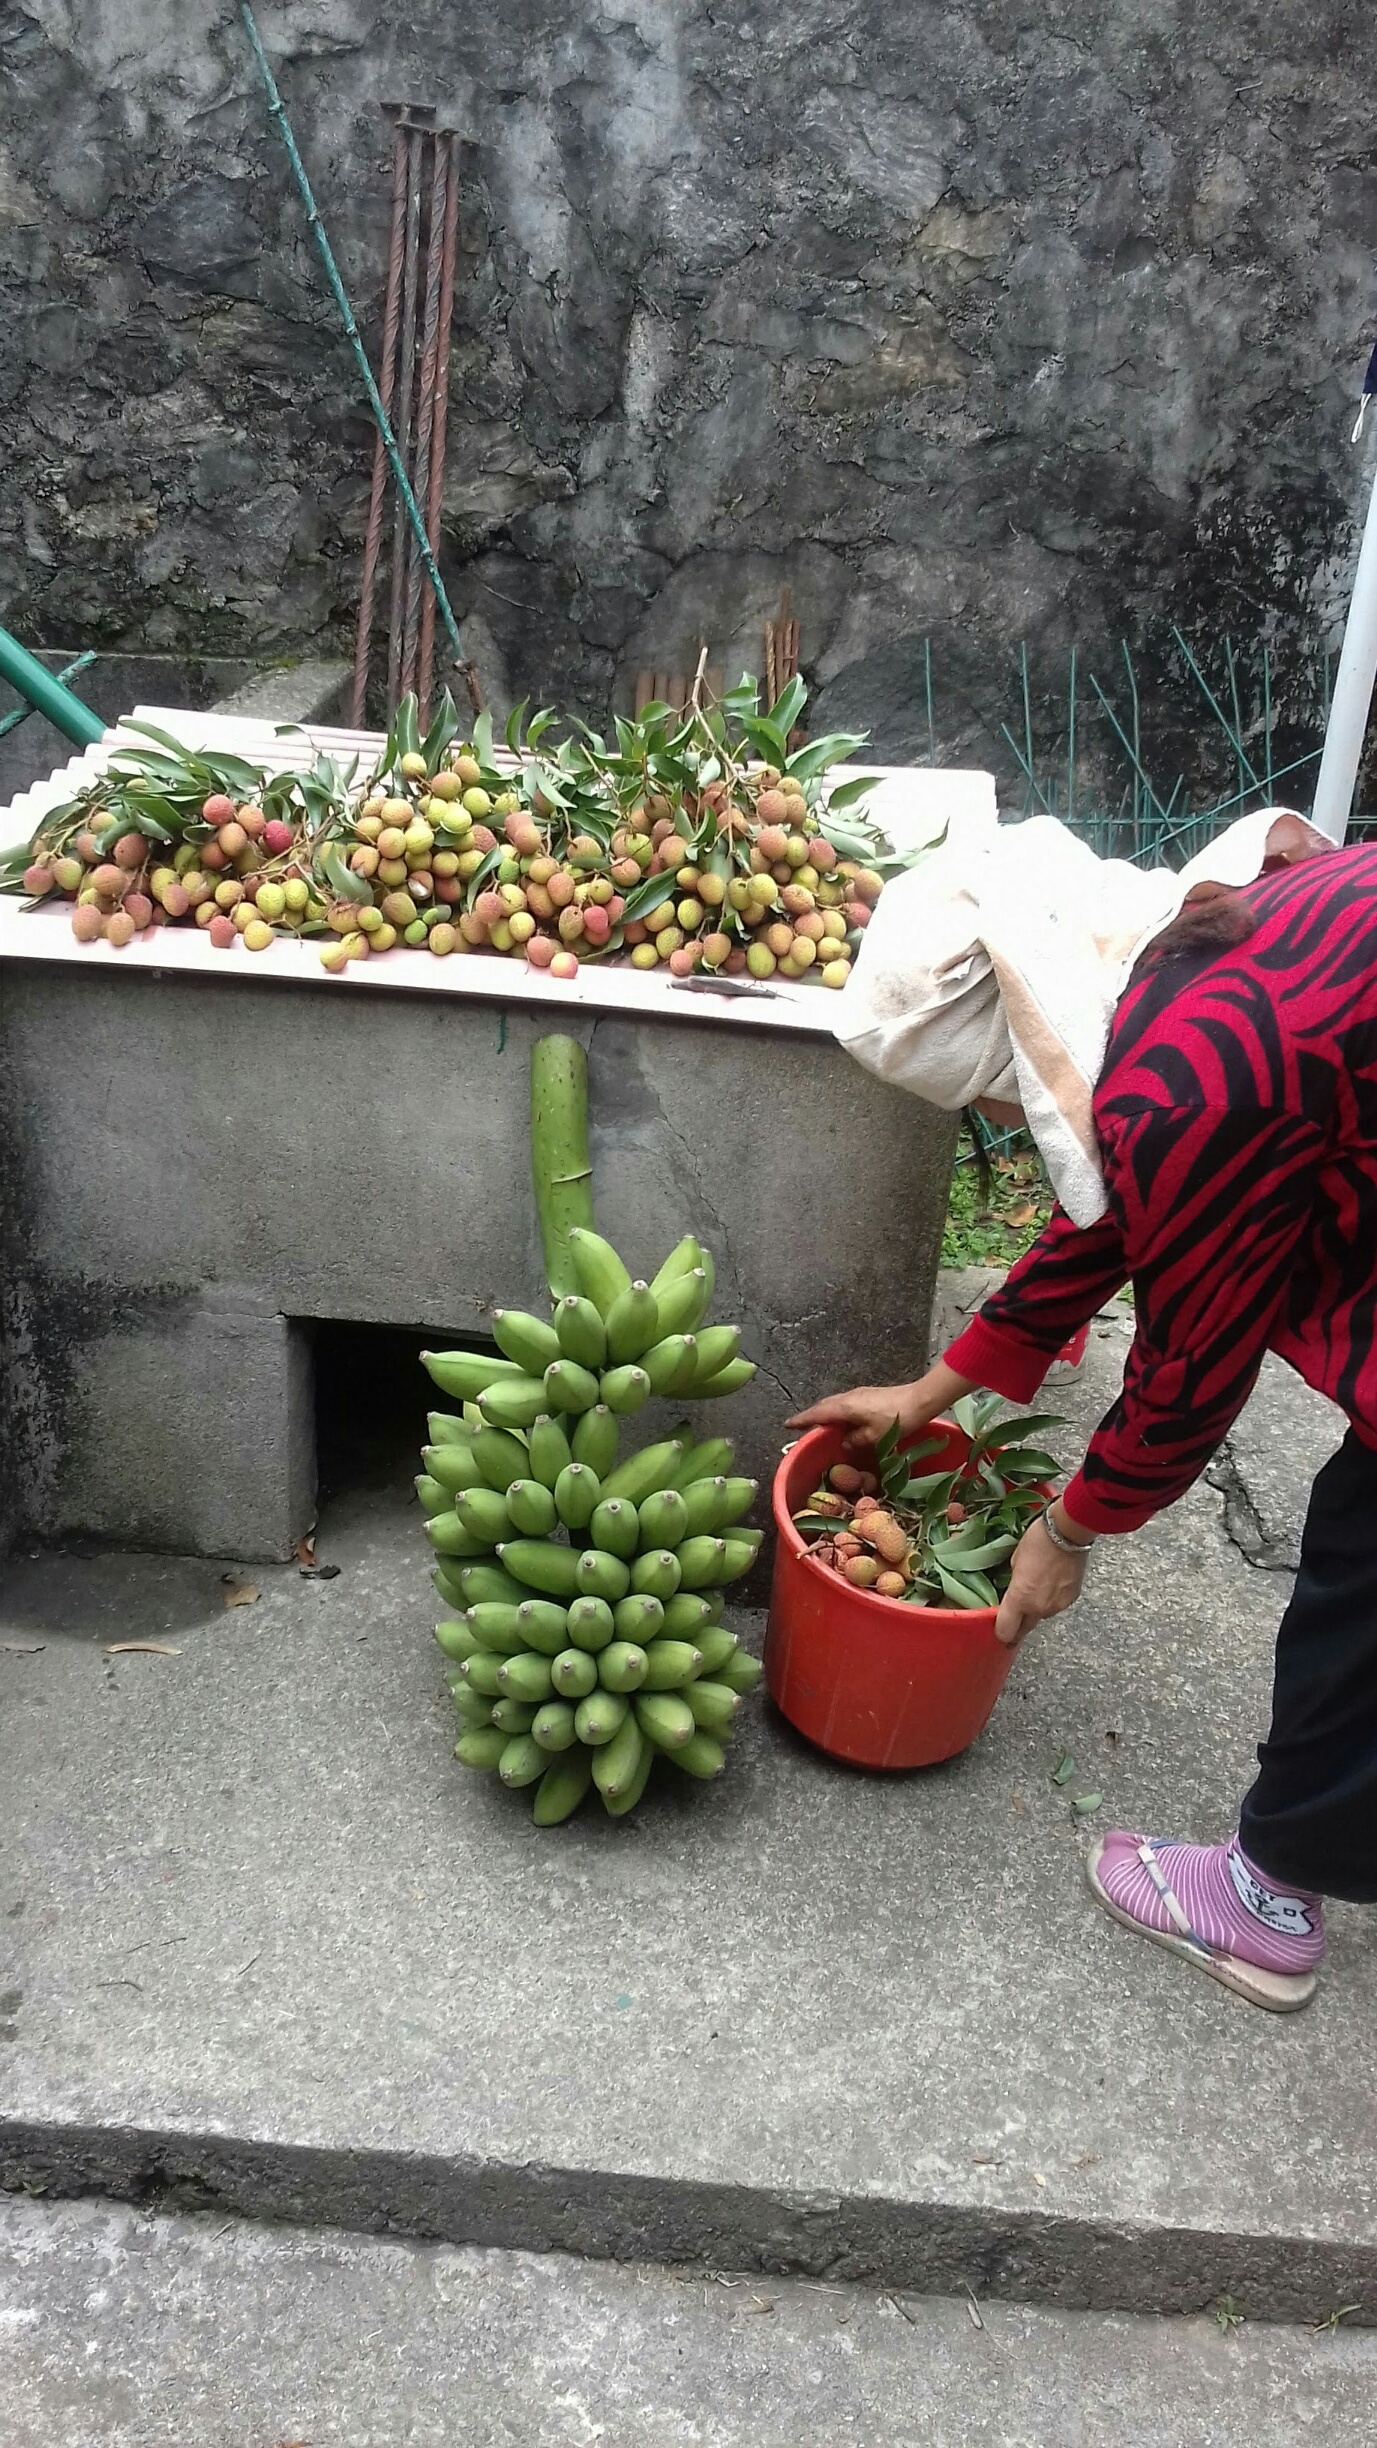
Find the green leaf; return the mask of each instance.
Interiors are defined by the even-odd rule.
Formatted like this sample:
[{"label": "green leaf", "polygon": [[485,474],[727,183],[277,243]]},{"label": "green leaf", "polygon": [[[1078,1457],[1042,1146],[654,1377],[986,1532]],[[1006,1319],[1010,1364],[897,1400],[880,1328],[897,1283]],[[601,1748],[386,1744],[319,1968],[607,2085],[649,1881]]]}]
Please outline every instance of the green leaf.
[{"label": "green leaf", "polygon": [[897,1452],[901,1431],[900,1421],[897,1416],[876,1441],[875,1450],[877,1460],[883,1463],[891,1458]]},{"label": "green leaf", "polygon": [[505,737],[508,748],[514,754],[519,753],[522,739],[522,727],[530,702],[529,696],[522,699],[511,711],[505,727]]},{"label": "green leaf", "polygon": [[[425,757],[428,774],[435,771],[440,757],[456,736],[460,728],[460,718],[452,695],[446,686],[420,751]],[[474,728],[474,745],[481,762],[485,764],[491,762],[491,717],[484,714],[479,716]],[[478,745],[479,724],[487,724],[486,751]]]},{"label": "green leaf", "polygon": [[659,873],[645,878],[627,894],[622,915],[623,924],[639,919],[658,908],[675,895],[678,889],[673,873]]},{"label": "green leaf", "polygon": [[964,1573],[979,1572],[1003,1562],[1013,1550],[1017,1542],[1013,1536],[1002,1536],[956,1552],[953,1542],[933,1543],[931,1550],[934,1563],[943,1563],[947,1569]]},{"label": "green leaf", "polygon": [[414,693],[409,692],[399,701],[394,719],[398,761],[405,756],[420,753],[419,716],[418,702]]},{"label": "green leaf", "polygon": [[983,1438],[988,1450],[996,1451],[1019,1440],[1037,1435],[1046,1430],[1066,1424],[1064,1415],[1032,1414],[999,1421]]},{"label": "green leaf", "polygon": [[783,766],[787,751],[787,737],[770,721],[762,716],[742,723],[741,728],[744,737],[766,763]]},{"label": "green leaf", "polygon": [[533,748],[553,723],[556,718],[554,710],[547,708],[539,711],[527,727],[526,738],[528,748]]},{"label": "green leaf", "polygon": [[465,897],[465,909],[470,912],[474,909],[476,900],[485,888],[488,879],[505,857],[509,854],[505,844],[499,843],[495,848],[484,856],[478,867],[468,880]]},{"label": "green leaf", "polygon": [[360,905],[372,899],[371,889],[366,879],[355,874],[348,866],[338,845],[328,841],[321,848],[318,862],[322,873],[337,897]]},{"label": "green leaf", "polygon": [[[801,677],[795,674],[769,711],[769,720],[785,741],[798,723],[808,700],[808,690]],[[796,770],[791,763],[790,770]]]},{"label": "green leaf", "polygon": [[1051,1772],[1051,1782],[1058,1787],[1062,1787],[1069,1781],[1075,1770],[1075,1759],[1069,1751],[1063,1750]]},{"label": "green leaf", "polygon": [[833,811],[840,812],[857,803],[877,786],[880,777],[867,775],[853,778],[839,784],[829,793],[822,817],[822,830],[831,839],[830,819]]},{"label": "green leaf", "polygon": [[1040,1481],[1059,1476],[1061,1467],[1052,1455],[1033,1449],[1017,1449],[1001,1456],[1001,1466],[1006,1479],[1020,1481],[1031,1480]]},{"label": "green leaf", "polygon": [[933,1563],[943,1593],[952,1605],[964,1609],[983,1609],[997,1603],[997,1598],[987,1583],[982,1585],[977,1576],[969,1579],[959,1577],[948,1570],[934,1556]]},{"label": "green leaf", "polygon": [[1088,1816],[1102,1807],[1104,1798],[1102,1792],[1096,1791],[1073,1798],[1072,1809],[1076,1816],[1081,1817]]}]

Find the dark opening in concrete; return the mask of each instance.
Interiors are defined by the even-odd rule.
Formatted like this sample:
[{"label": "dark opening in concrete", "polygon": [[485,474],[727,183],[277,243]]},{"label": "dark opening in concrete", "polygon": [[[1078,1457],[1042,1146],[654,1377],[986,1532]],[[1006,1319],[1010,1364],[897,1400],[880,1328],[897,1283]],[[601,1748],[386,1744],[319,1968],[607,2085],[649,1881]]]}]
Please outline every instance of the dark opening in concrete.
[{"label": "dark opening in concrete", "polygon": [[422,1467],[420,1450],[428,1442],[427,1413],[434,1409],[457,1411],[460,1407],[442,1395],[419,1362],[422,1349],[481,1348],[481,1339],[436,1326],[382,1326],[349,1321],[303,1321],[310,1335],[314,1357],[316,1448],[319,1497],[322,1505],[363,1490],[412,1494],[411,1482]]}]

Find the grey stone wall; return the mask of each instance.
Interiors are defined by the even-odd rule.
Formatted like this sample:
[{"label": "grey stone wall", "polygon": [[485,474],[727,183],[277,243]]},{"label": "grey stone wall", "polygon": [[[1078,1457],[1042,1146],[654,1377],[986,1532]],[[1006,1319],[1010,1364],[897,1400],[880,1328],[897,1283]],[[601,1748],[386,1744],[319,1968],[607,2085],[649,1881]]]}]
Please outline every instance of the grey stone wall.
[{"label": "grey stone wall", "polygon": [[[382,10],[361,0],[280,0],[262,21],[364,327],[376,337],[388,194],[384,98],[441,99],[468,129],[445,559],[493,685],[601,709],[641,663],[680,659],[701,630],[727,659],[758,660],[759,620],[790,583],[826,712],[870,722],[890,756],[914,752],[922,636],[933,635],[948,745],[1001,695],[1013,641],[1036,640],[1049,680],[1072,637],[1159,639],[1169,622],[1293,640],[1336,616],[1363,476],[1346,434],[1377,295],[1376,56],[1358,0],[1034,0],[606,0],[478,0]],[[0,607],[29,637],[206,654],[303,648],[350,622],[369,432],[236,15],[220,0],[15,0],[0,9],[0,417]]]}]

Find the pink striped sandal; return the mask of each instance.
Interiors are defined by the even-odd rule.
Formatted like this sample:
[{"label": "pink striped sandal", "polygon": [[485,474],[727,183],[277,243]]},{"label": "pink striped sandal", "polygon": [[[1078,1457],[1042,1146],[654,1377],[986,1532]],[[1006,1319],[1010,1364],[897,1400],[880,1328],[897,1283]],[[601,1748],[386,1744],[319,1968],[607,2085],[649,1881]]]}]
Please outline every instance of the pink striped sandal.
[{"label": "pink striped sandal", "polygon": [[[1190,1962],[1258,2008],[1277,2014],[1299,2011],[1312,2000],[1318,1985],[1314,1969],[1287,1971],[1259,1965],[1199,1935],[1158,1860],[1158,1848],[1168,1849],[1165,1843],[1115,1829],[1099,1840],[1087,1860],[1086,1873],[1092,1893],[1113,1919]],[[1234,1847],[1190,1848],[1203,1857],[1221,1854],[1238,1895],[1237,1920],[1247,1908],[1255,1913],[1260,1931],[1274,1930],[1279,1953],[1323,1952],[1323,1923],[1318,1901],[1264,1889],[1243,1856],[1236,1871],[1229,1857],[1238,1850]],[[1140,1889],[1143,1872],[1166,1925],[1159,1928],[1117,1899],[1106,1884],[1106,1873],[1127,1873],[1132,1860],[1131,1884]],[[1151,1909],[1147,1896],[1139,1891],[1133,1902]],[[1118,1858],[1106,1863],[1112,1847]]]}]

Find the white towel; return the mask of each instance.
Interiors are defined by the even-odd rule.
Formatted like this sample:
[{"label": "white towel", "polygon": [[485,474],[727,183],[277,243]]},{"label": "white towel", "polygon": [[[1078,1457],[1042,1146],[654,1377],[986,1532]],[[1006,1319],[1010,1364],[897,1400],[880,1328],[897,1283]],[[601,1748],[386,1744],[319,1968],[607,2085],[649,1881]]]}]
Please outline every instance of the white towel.
[{"label": "white towel", "polygon": [[1241,818],[1179,872],[1100,858],[1056,819],[1042,816],[1006,826],[986,815],[953,820],[944,845],[888,884],[867,929],[853,977],[840,998],[834,1025],[837,1039],[869,1071],[949,1111],[985,1096],[1021,1104],[1060,1201],[1077,1224],[1087,1227],[1105,1212],[1105,1194],[1091,1107],[1116,1008],[1137,957],[1187,902],[1256,880],[1269,860],[1295,861],[1333,849],[1334,845],[1294,811],[1272,808]]}]

